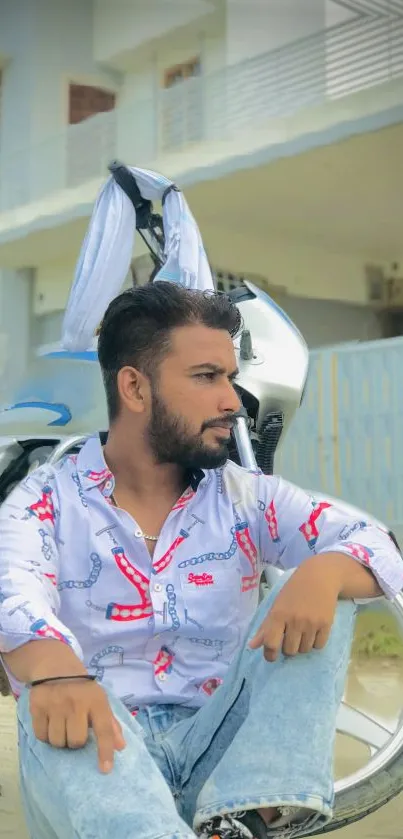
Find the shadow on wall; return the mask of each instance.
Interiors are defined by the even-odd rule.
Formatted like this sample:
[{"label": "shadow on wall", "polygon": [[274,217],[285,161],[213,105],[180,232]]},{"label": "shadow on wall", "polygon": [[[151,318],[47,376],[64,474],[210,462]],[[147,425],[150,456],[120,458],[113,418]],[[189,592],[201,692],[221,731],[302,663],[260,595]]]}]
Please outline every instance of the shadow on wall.
[{"label": "shadow on wall", "polygon": [[381,322],[375,312],[368,307],[354,305],[337,301],[330,301],[314,299],[301,298],[285,295],[276,295],[276,301],[296,324],[310,348],[320,347],[357,340],[362,341],[375,340],[383,337]]}]

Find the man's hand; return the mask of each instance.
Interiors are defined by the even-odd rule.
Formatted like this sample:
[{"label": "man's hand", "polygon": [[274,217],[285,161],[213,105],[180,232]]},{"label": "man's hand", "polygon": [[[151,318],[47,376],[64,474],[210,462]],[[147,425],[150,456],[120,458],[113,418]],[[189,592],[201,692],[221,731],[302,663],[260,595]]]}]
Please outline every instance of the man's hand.
[{"label": "man's hand", "polygon": [[112,713],[105,691],[94,681],[65,680],[32,687],[30,693],[30,707],[34,733],[38,739],[58,748],[80,749],[87,743],[90,728],[92,727],[97,743],[99,770],[104,773],[110,772],[113,766],[114,752],[124,749],[125,743],[120,725]]},{"label": "man's hand", "polygon": [[[255,649],[263,646],[265,660],[273,662],[281,651],[287,656],[293,656],[299,653],[306,653],[314,649],[322,649],[327,642],[333,622],[338,599],[343,591],[343,571],[346,559],[349,568],[358,565],[353,559],[339,555],[326,554],[313,557],[301,564],[279,592],[269,613],[256,634],[249,643],[250,648]],[[367,576],[367,570],[358,566],[358,571]]]},{"label": "man's hand", "polygon": [[102,772],[108,772],[113,768],[114,752],[124,749],[125,744],[120,725],[112,713],[105,691],[94,681],[78,678],[87,676],[87,669],[68,644],[52,639],[40,639],[31,641],[9,653],[4,654],[5,661],[10,671],[19,682],[28,683],[38,680],[69,676],[75,679],[62,679],[35,686],[30,689],[30,708],[34,732],[38,739],[55,747],[75,749],[82,748],[87,743],[90,727],[93,731],[97,742],[99,767]]}]

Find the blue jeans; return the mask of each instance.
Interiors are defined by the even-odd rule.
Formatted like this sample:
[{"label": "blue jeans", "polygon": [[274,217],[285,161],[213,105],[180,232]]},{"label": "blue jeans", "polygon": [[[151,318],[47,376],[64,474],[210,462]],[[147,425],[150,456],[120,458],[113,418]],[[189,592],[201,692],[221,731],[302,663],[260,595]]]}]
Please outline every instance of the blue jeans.
[{"label": "blue jeans", "polygon": [[[23,693],[18,703],[21,788],[31,839],[163,839],[194,839],[194,830],[214,815],[257,808],[283,805],[306,809],[306,818],[302,824],[281,828],[281,836],[295,836],[329,820],[332,812],[333,794],[332,765],[337,710],[342,697],[354,625],[355,607],[352,602],[340,602],[329,641],[323,650],[288,658],[281,657],[274,663],[265,662],[261,649],[252,652],[245,643],[229,668],[224,684],[211,696],[203,708],[196,710],[170,705],[156,705],[142,708],[136,718],[132,717],[119,700],[110,695],[112,709],[122,726],[127,745],[123,752],[116,754],[114,769],[108,776],[98,772],[95,740],[91,739],[80,751],[59,750],[36,739],[32,729],[27,692]],[[267,613],[284,578],[260,605],[251,624],[248,638],[252,637]],[[280,832],[273,827],[268,829],[269,836]]]}]

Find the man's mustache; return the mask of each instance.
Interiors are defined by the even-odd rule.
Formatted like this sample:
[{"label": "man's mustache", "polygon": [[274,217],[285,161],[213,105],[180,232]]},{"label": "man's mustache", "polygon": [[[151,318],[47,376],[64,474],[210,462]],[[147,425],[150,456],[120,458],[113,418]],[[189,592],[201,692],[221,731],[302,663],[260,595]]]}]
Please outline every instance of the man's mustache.
[{"label": "man's mustache", "polygon": [[240,412],[237,412],[232,414],[221,417],[214,418],[205,421],[202,425],[201,431],[203,431],[210,428],[221,427],[232,429],[234,426],[238,417],[242,415]]}]

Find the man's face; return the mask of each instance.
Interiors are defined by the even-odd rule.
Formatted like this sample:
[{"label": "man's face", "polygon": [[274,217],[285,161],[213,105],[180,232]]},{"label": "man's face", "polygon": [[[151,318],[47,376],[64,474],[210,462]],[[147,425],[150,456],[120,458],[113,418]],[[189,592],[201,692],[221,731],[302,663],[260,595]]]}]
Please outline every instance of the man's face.
[{"label": "man's face", "polygon": [[152,400],[150,420],[147,429],[148,438],[154,455],[159,463],[175,463],[186,468],[215,468],[225,463],[228,457],[228,447],[235,414],[240,409],[240,401],[232,385],[238,370],[232,341],[228,332],[199,325],[190,325],[173,330],[170,351],[159,365],[158,373],[152,386]]}]

